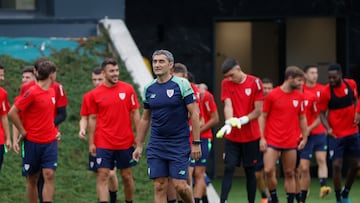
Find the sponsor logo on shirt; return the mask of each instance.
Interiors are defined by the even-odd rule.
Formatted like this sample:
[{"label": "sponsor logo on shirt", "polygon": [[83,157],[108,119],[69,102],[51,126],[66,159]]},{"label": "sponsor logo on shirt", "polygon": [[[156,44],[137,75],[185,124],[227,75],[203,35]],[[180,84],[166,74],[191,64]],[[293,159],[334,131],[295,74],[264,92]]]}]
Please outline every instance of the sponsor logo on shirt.
[{"label": "sponsor logo on shirt", "polygon": [[125,93],[119,93],[118,95],[121,100],[124,100],[126,95]]},{"label": "sponsor logo on shirt", "polygon": [[174,89],[167,89],[167,91],[166,92],[168,97],[171,98],[174,94]]},{"label": "sponsor logo on shirt", "polygon": [[150,97],[150,99],[154,99],[156,96],[156,94],[151,94]]},{"label": "sponsor logo on shirt", "polygon": [[248,96],[250,96],[252,91],[251,88],[246,88],[245,90],[245,94]]}]

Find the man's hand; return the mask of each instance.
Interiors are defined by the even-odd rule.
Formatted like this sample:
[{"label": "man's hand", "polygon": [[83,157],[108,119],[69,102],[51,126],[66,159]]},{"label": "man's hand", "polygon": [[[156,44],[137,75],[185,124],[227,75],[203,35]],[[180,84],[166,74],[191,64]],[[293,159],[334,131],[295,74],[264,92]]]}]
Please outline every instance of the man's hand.
[{"label": "man's hand", "polygon": [[96,157],[96,148],[95,144],[90,144],[89,147],[89,152],[92,156]]},{"label": "man's hand", "polygon": [[142,154],[142,149],[143,151],[142,147],[136,147],[132,155],[132,159],[136,161],[137,163],[140,159]]},{"label": "man's hand", "polygon": [[240,121],[241,125],[244,125],[248,123],[249,121],[249,117],[247,116],[243,116],[239,118],[239,123]]},{"label": "man's hand", "polygon": [[80,129],[80,130],[78,135],[79,139],[84,140],[86,140],[86,136],[84,135],[86,135],[86,131],[84,129]]},{"label": "man's hand", "polygon": [[226,134],[229,134],[230,133],[232,128],[230,124],[226,124],[216,133],[216,137],[219,138],[224,138],[222,137]]}]

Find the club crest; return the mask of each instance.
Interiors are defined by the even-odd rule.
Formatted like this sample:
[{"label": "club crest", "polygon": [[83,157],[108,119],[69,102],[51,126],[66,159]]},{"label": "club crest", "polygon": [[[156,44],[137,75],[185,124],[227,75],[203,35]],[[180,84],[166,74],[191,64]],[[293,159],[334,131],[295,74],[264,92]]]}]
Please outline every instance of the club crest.
[{"label": "club crest", "polygon": [[167,89],[167,91],[166,92],[168,97],[171,98],[174,94],[174,89]]},{"label": "club crest", "polygon": [[304,100],[304,105],[307,106],[308,106],[309,101],[308,100]]},{"label": "club crest", "polygon": [[344,91],[345,94],[348,95],[348,88],[345,88]]},{"label": "club crest", "polygon": [[100,165],[102,161],[102,158],[96,158],[96,161],[98,165]]},{"label": "club crest", "polygon": [[121,100],[124,100],[126,95],[125,93],[119,93],[118,95]]},{"label": "club crest", "polygon": [[293,106],[296,107],[298,106],[299,102],[298,100],[293,100]]},{"label": "club crest", "polygon": [[93,168],[94,166],[94,162],[92,160],[90,163],[90,168]]},{"label": "club crest", "polygon": [[245,94],[248,96],[250,96],[252,91],[251,88],[246,88],[245,90]]},{"label": "club crest", "polygon": [[53,104],[57,103],[56,102],[56,101],[55,97],[52,97],[51,99]]},{"label": "club crest", "polygon": [[30,164],[24,164],[24,168],[27,172],[29,170],[30,166]]},{"label": "club crest", "polygon": [[319,99],[320,97],[320,91],[317,91],[316,94]]}]

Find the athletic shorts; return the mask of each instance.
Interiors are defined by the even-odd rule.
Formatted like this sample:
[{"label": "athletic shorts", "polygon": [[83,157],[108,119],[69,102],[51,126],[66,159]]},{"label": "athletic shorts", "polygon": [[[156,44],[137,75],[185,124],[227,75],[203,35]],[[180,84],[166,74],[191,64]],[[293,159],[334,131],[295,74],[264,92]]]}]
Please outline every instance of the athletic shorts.
[{"label": "athletic shorts", "polygon": [[357,133],[346,137],[338,138],[335,139],[335,141],[334,154],[332,158],[333,160],[337,159],[352,158],[360,158],[360,140],[359,133]]},{"label": "athletic shorts", "polygon": [[251,167],[251,166],[255,167],[258,161],[259,157],[260,150],[259,149],[259,139],[254,141],[243,143],[241,143],[233,142],[227,139],[225,139],[224,159],[225,167],[236,167],[241,165],[242,162],[243,167]]},{"label": "athletic shorts", "polygon": [[103,168],[108,168],[112,170],[115,166],[119,169],[124,169],[132,167],[136,165],[137,163],[136,161],[132,159],[132,153],[134,152],[134,148],[132,145],[131,147],[125,150],[112,150],[101,148],[96,148],[96,169]]},{"label": "athletic shorts", "polygon": [[96,173],[97,172],[96,163],[95,165],[96,161],[96,157],[91,155],[89,152],[89,163],[88,170],[89,170]]},{"label": "athletic shorts", "polygon": [[207,164],[207,160],[209,156],[210,151],[212,147],[211,139],[205,138],[201,138],[201,149],[202,155],[200,159],[196,161],[192,159],[190,163],[190,167],[201,166],[206,166]]},{"label": "athletic shorts", "polygon": [[6,152],[6,147],[3,143],[1,146],[0,144],[0,170],[1,170],[4,158],[4,154],[5,155],[7,151]]},{"label": "athletic shorts", "polygon": [[33,142],[30,141],[25,139],[22,144],[23,144],[22,163],[22,176],[26,176],[40,172],[41,169],[51,169],[56,170],[57,166],[58,152],[58,144],[56,139],[52,142],[47,144],[41,144]]},{"label": "athletic shorts", "polygon": [[264,167],[264,163],[263,158],[264,153],[260,151],[259,154],[259,156],[257,162],[255,166],[255,171],[257,172],[261,171]]},{"label": "athletic shorts", "polygon": [[308,140],[306,145],[305,145],[304,149],[300,151],[300,159],[304,159],[311,160],[313,156],[313,152],[320,151],[326,152],[327,150],[327,139],[325,134],[319,134],[315,135],[312,135],[308,136]]}]

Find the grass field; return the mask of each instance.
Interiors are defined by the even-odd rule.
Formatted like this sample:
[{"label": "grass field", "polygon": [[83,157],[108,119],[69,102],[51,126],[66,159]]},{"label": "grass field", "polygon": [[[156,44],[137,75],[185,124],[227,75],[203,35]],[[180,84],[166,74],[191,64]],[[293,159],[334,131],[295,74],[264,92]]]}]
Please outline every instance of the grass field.
[{"label": "grass field", "polygon": [[[228,198],[228,203],[234,203],[247,202],[246,188],[245,184],[245,178],[233,178],[233,185]],[[306,202],[311,203],[331,203],[331,202],[335,203],[335,196],[334,192],[330,193],[326,198],[322,199],[319,196],[319,184],[318,179],[312,179],[310,193],[306,201]],[[350,198],[352,203],[360,203],[360,179],[357,177],[350,193]],[[283,203],[287,202],[283,184],[283,179],[278,180],[278,188],[277,190],[280,202]],[[221,187],[221,178],[216,179],[212,180],[212,184],[220,197]],[[256,202],[260,202],[260,195],[257,190],[256,198]],[[329,180],[329,185],[332,186],[332,180]]]}]

